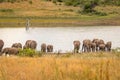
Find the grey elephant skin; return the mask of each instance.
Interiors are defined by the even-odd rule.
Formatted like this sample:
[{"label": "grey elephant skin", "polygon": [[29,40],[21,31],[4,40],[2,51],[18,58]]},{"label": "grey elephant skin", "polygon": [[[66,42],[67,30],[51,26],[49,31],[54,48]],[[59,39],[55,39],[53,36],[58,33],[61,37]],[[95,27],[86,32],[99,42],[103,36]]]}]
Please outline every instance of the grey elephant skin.
[{"label": "grey elephant skin", "polygon": [[18,48],[22,49],[22,44],[20,43],[12,43],[14,44],[10,47],[14,48]]},{"label": "grey elephant skin", "polygon": [[4,45],[4,41],[0,39],[0,53]]},{"label": "grey elephant skin", "polygon": [[79,40],[75,40],[74,42],[73,40],[74,49],[74,53],[79,53],[80,45],[81,44]]},{"label": "grey elephant skin", "polygon": [[27,40],[23,48],[25,49],[28,48],[32,49],[36,49],[37,45],[37,42],[33,40]]},{"label": "grey elephant skin", "polygon": [[4,48],[1,53],[1,56],[3,54],[8,55],[6,54],[13,55],[17,55],[19,53],[19,49],[15,48],[11,48],[7,47],[9,48]]},{"label": "grey elephant skin", "polygon": [[83,39],[82,51],[85,52],[91,52],[91,42],[92,44],[91,40],[87,39],[85,39],[84,41]]},{"label": "grey elephant skin", "polygon": [[41,52],[46,52],[47,47],[45,43],[42,43],[41,46]]},{"label": "grey elephant skin", "polygon": [[47,52],[53,52],[53,45],[47,45]]}]

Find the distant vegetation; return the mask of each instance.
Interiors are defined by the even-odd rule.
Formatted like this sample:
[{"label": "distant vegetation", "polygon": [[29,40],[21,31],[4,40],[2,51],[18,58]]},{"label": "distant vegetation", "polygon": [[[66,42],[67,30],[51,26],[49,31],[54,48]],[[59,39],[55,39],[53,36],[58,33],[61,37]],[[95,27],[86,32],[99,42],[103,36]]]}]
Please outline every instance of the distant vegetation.
[{"label": "distant vegetation", "polygon": [[120,0],[48,0],[46,1],[51,1],[56,4],[59,3],[59,5],[63,3],[64,5],[69,6],[74,6],[74,7],[78,6],[82,7],[82,11],[79,11],[79,12],[84,14],[89,13],[95,14],[98,15],[103,16],[108,15],[106,13],[95,11],[97,10],[94,10],[95,7],[99,5],[104,5],[102,6],[109,5],[120,6]]},{"label": "distant vegetation", "polygon": [[58,2],[62,2],[66,5],[71,6],[77,6],[91,2],[96,2],[100,5],[113,5],[120,6],[120,0],[46,0],[49,1]]},{"label": "distant vegetation", "polygon": [[28,1],[31,5],[32,3],[32,1],[30,0],[0,0],[0,3],[7,2],[13,3],[17,2],[20,3],[18,2]]}]

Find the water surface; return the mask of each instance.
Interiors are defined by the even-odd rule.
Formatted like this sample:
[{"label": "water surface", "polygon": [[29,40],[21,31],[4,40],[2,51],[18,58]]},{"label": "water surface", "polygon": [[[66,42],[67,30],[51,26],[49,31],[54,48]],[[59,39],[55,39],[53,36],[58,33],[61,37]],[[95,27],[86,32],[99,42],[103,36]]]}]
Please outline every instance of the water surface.
[{"label": "water surface", "polygon": [[57,27],[41,28],[35,27],[37,28],[31,28],[27,31],[26,32],[25,28],[0,28],[0,39],[4,40],[5,44],[4,48],[5,47],[10,47],[13,43],[18,42],[22,43],[24,45],[26,41],[26,40],[33,39],[31,40],[36,40],[38,44],[37,46],[37,50],[40,50],[40,46],[42,43],[51,44],[54,46],[54,52],[59,50],[66,51],[72,51],[73,49],[73,41],[76,40],[80,40],[81,44],[84,39],[90,39],[92,40],[93,38],[97,38],[105,40],[105,42],[110,41],[112,41],[112,48],[120,47],[120,26],[101,26],[97,27],[95,26],[93,27],[66,27],[68,28],[61,27]]}]

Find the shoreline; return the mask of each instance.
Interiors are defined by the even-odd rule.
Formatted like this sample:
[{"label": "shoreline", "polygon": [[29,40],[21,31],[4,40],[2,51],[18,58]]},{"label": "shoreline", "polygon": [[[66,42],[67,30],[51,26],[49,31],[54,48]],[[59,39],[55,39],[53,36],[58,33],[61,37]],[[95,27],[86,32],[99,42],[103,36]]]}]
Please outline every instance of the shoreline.
[{"label": "shoreline", "polygon": [[101,17],[95,17],[91,16],[93,17],[86,17],[88,18],[80,17],[0,17],[0,27],[24,27],[26,24],[26,19],[29,18],[30,20],[30,26],[34,27],[38,26],[36,27],[71,27],[75,26],[73,27],[89,26],[120,26],[120,21],[119,17],[116,17],[118,16],[112,18],[111,16],[111,18]]}]

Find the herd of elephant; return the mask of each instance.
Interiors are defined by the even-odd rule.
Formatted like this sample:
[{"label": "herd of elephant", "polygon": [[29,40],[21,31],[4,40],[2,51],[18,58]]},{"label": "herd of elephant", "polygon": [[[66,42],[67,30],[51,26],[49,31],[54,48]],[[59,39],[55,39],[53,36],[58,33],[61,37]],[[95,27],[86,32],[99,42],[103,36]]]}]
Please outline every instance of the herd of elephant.
[{"label": "herd of elephant", "polygon": [[[104,51],[111,51],[112,42],[110,41],[109,41],[105,43],[104,40],[100,39],[96,39],[90,40],[91,39],[87,39],[83,40],[82,48],[82,52],[91,52]],[[80,44],[81,44],[79,40],[77,40],[73,42],[74,46],[74,53],[78,53],[80,48]]]},{"label": "herd of elephant", "polygon": [[[110,41],[109,41],[105,43],[104,40],[100,39],[94,39],[92,40],[86,39],[84,40],[83,41],[82,48],[82,52],[90,52],[105,51],[111,51],[112,42]],[[10,54],[8,55],[14,54],[15,55],[19,53],[19,49],[23,49],[21,48],[26,49],[30,49],[28,48],[35,50],[37,46],[37,42],[34,40],[28,40],[26,41],[24,46],[23,47],[21,43],[13,43],[11,47],[7,47],[3,49],[2,49],[4,45],[4,41],[0,39],[0,55],[5,54],[5,55]],[[53,45],[47,45],[44,43],[42,43],[41,46],[41,52],[53,52]],[[79,40],[75,40],[74,42],[73,40],[74,49],[74,53],[79,53],[79,51],[81,43]]]},{"label": "herd of elephant", "polygon": [[[21,43],[13,43],[11,47],[7,47],[3,49],[2,49],[4,45],[4,41],[0,39],[0,55],[4,55],[3,54],[7,55],[7,54],[11,55],[15,55],[19,53],[19,50],[23,48],[24,49],[31,49],[35,50],[37,46],[37,42],[34,40],[28,40],[26,41],[24,46],[23,47]],[[47,45],[44,43],[42,44],[41,45],[41,52],[53,52],[53,45]]]}]

